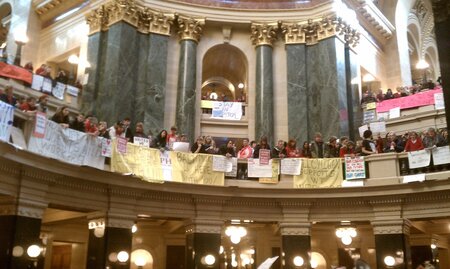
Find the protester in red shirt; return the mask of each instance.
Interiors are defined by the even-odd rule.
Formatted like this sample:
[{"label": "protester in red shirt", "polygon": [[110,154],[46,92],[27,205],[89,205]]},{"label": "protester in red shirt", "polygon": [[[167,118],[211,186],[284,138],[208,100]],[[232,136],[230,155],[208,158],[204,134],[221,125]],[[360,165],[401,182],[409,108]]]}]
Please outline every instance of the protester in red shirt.
[{"label": "protester in red shirt", "polygon": [[296,140],[294,139],[290,139],[288,143],[288,144],[285,149],[286,153],[286,157],[289,158],[296,158],[300,157],[300,153],[296,146]]},{"label": "protester in red shirt", "polygon": [[97,136],[99,134],[98,127],[98,122],[97,118],[93,117],[87,117],[89,118],[85,120],[85,133]]},{"label": "protester in red shirt", "polygon": [[167,136],[167,143],[170,149],[172,149],[173,143],[178,141],[177,128],[174,126],[172,126],[170,132]]},{"label": "protester in red shirt", "polygon": [[424,146],[421,139],[417,134],[417,133],[413,131],[409,133],[409,138],[406,143],[405,150],[403,151],[407,152],[416,151],[424,149]]},{"label": "protester in red shirt", "polygon": [[243,139],[243,145],[241,149],[238,153],[238,158],[243,159],[251,158],[253,154],[253,151],[249,144],[249,140],[247,139]]},{"label": "protester in red shirt", "polygon": [[28,97],[24,103],[19,106],[20,110],[25,111],[35,111],[37,109],[36,106],[36,98],[34,97]]}]

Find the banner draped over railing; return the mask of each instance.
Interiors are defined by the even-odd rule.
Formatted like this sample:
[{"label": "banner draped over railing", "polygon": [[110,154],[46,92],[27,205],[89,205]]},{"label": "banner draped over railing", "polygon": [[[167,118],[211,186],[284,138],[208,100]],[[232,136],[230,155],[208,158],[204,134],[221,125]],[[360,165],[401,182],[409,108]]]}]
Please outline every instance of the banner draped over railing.
[{"label": "banner draped over railing", "polygon": [[386,100],[378,103],[376,109],[377,113],[388,112],[392,109],[399,107],[400,109],[404,109],[435,104],[434,93],[441,93],[443,89],[436,89],[418,93],[413,95],[404,97]]},{"label": "banner draped over railing", "polygon": [[197,184],[215,185],[224,186],[224,172],[213,171],[213,155],[203,154],[195,154],[180,152],[175,152],[171,151],[169,154],[170,156],[172,167],[172,181],[179,182]]},{"label": "banner draped over railing", "polygon": [[338,158],[331,158],[329,159],[303,159],[302,163],[301,174],[294,177],[293,182],[294,188],[328,188],[341,187],[343,180],[342,163],[342,159]]},{"label": "banner draped over railing", "polygon": [[101,154],[101,139],[72,129],[62,127],[58,124],[49,120],[46,123],[45,134],[43,138],[36,137],[32,135],[29,140],[28,149],[30,151],[44,156],[60,160],[69,163],[79,165],[86,165],[100,169],[104,169],[104,158]]},{"label": "banner draped over railing", "polygon": [[3,62],[0,62],[0,76],[7,77],[14,79],[19,80],[26,82],[30,84],[32,83],[32,73],[29,71],[23,68],[14,65],[10,65]]},{"label": "banner draped over railing", "polygon": [[112,149],[111,170],[115,172],[127,174],[127,173],[136,175],[146,181],[157,183],[163,183],[164,179],[160,156],[160,150],[144,147],[130,143],[127,144],[127,151],[125,154],[121,153],[117,150],[117,141],[115,140],[112,144]]}]

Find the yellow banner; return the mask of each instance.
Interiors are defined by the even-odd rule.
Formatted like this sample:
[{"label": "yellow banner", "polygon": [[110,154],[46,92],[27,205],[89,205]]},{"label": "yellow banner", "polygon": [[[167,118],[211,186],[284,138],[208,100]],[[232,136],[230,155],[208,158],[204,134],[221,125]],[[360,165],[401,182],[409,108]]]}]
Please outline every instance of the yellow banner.
[{"label": "yellow banner", "polygon": [[366,105],[366,109],[369,110],[376,109],[376,103],[374,102],[370,102],[372,103],[367,103]]},{"label": "yellow banner", "polygon": [[293,177],[294,188],[324,188],[341,187],[343,179],[342,164],[342,160],[339,158],[332,158],[328,159],[303,159],[302,164],[301,175]]},{"label": "yellow banner", "polygon": [[213,107],[213,101],[207,100],[201,100],[201,108],[207,108],[212,109]]},{"label": "yellow banner", "polygon": [[170,151],[170,157],[172,165],[172,180],[176,182],[190,183],[195,184],[217,185],[224,186],[224,172],[219,172],[213,171],[212,167],[213,161],[213,156],[205,154],[196,154],[180,152],[174,152]]},{"label": "yellow banner", "polygon": [[278,184],[279,180],[280,168],[280,160],[278,159],[272,159],[272,177],[270,178],[259,178],[259,183],[268,184]]},{"label": "yellow banner", "polygon": [[144,147],[129,143],[127,145],[127,152],[124,154],[118,152],[116,146],[117,142],[113,141],[112,145],[111,168],[112,172],[125,173],[131,173],[141,178],[146,181],[157,183],[163,183],[164,181],[163,172],[160,157],[160,150]]}]

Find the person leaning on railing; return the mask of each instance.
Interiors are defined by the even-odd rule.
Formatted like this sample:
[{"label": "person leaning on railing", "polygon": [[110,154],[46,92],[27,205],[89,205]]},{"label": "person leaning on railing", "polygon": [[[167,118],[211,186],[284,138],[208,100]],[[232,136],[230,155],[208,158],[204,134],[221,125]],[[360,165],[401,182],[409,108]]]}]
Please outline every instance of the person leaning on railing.
[{"label": "person leaning on railing", "polygon": [[446,142],[444,138],[441,134],[437,133],[435,129],[433,128],[429,128],[423,140],[424,147],[426,148],[430,148],[436,146],[436,147],[445,146],[446,144]]},{"label": "person leaning on railing", "polygon": [[70,127],[69,126],[70,121],[69,118],[69,111],[68,107],[64,106],[63,106],[58,109],[58,110],[51,118],[51,120],[59,124],[64,128]]},{"label": "person leaning on railing", "polygon": [[415,131],[411,131],[410,133],[409,131],[409,137],[406,143],[404,151],[407,152],[422,150],[424,149],[424,144],[423,146],[422,140]]}]

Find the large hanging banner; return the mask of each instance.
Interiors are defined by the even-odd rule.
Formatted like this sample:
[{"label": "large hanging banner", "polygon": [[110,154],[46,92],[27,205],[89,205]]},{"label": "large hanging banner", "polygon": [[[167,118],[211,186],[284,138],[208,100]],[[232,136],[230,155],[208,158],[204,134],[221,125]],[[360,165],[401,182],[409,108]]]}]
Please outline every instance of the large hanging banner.
[{"label": "large hanging banner", "polygon": [[343,179],[342,166],[342,160],[339,158],[331,158],[327,159],[303,159],[302,164],[301,174],[297,176],[294,176],[293,182],[294,188],[328,188],[341,187]]},{"label": "large hanging banner", "polygon": [[45,135],[42,139],[31,135],[28,146],[29,151],[51,158],[52,158],[76,165],[86,165],[100,169],[104,169],[104,162],[105,160],[101,153],[101,139],[90,135],[67,128],[63,128],[58,124],[52,121],[46,121]]},{"label": "large hanging banner", "polygon": [[172,166],[172,181],[179,182],[195,184],[215,185],[224,186],[224,172],[213,171],[213,155],[203,154],[196,154],[180,152],[175,152],[171,151],[169,153]]},{"label": "large hanging banner", "polygon": [[377,113],[387,112],[391,109],[398,107],[401,109],[404,109],[436,104],[435,103],[435,99],[434,94],[438,93],[442,93],[442,89],[437,89],[435,90],[431,90],[419,93],[405,97],[398,98],[386,100],[378,103],[376,109]]},{"label": "large hanging banner", "polygon": [[242,117],[242,103],[238,102],[224,102],[214,101],[212,107],[212,115],[211,117],[216,119],[233,120],[240,120]]},{"label": "large hanging banner", "polygon": [[3,62],[0,62],[0,76],[4,77],[8,77],[13,79],[20,80],[26,82],[29,84],[33,83],[32,82],[32,73],[25,69],[18,66],[12,65],[7,64]]},{"label": "large hanging banner", "polygon": [[411,169],[425,167],[430,165],[431,157],[431,155],[430,150],[425,149],[418,151],[408,152],[408,156],[409,168]]},{"label": "large hanging banner", "polygon": [[163,171],[160,158],[160,150],[144,147],[130,143],[127,144],[127,149],[126,153],[121,153],[117,148],[117,140],[113,140],[111,160],[111,171],[126,174],[133,174],[146,181],[157,183],[163,183],[164,181]]},{"label": "large hanging banner", "polygon": [[13,124],[14,111],[14,107],[8,104],[1,101],[0,102],[0,140],[4,141],[9,142],[10,137],[11,133],[11,128]]}]

